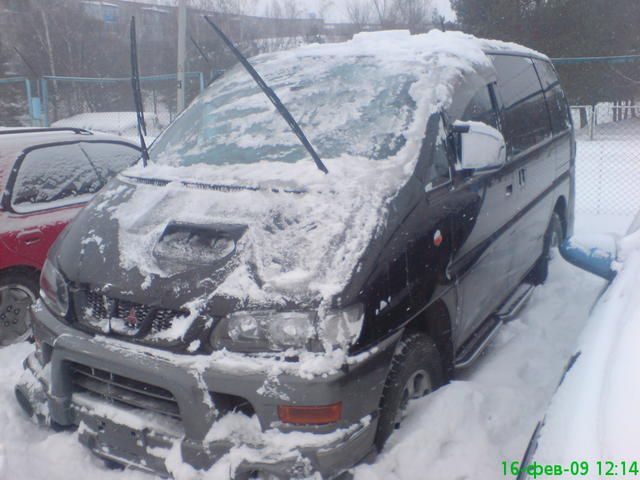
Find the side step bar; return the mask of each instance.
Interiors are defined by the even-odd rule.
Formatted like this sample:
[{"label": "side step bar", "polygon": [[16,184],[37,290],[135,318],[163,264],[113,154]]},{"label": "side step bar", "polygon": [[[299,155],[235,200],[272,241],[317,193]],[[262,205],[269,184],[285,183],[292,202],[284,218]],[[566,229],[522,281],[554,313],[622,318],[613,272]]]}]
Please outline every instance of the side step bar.
[{"label": "side step bar", "polygon": [[509,298],[500,308],[496,313],[496,316],[505,323],[513,320],[527,303],[532,294],[535,289],[535,286],[528,284],[521,284],[512,294]]},{"label": "side step bar", "polygon": [[514,319],[526,304],[536,287],[528,284],[522,284],[516,289],[503,305],[499,308],[497,312],[489,317],[461,348],[456,356],[454,363],[454,368],[461,369],[468,367],[476,360],[495,337],[502,326],[506,323]]}]

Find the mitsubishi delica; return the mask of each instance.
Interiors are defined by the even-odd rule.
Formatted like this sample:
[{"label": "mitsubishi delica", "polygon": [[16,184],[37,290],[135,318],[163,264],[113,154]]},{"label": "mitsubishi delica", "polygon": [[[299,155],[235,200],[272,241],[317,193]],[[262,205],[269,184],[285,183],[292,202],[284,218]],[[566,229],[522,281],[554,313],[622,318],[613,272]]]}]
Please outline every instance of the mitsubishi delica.
[{"label": "mitsubishi delica", "polygon": [[77,429],[79,440],[99,457],[116,464],[169,476],[188,471],[209,470],[215,478],[303,478],[317,473],[331,479],[378,452],[402,421],[408,402],[432,392],[476,358],[503,323],[513,317],[536,285],[546,281],[550,251],[573,229],[575,143],[569,109],[554,68],[546,56],[517,45],[479,39],[460,33],[435,31],[419,35],[396,31],[359,34],[346,43],[315,45],[252,57],[251,63],[288,109],[322,162],[314,161],[308,149],[241,65],[230,70],[208,87],[149,148],[149,159],[121,172],[85,207],[52,247],[40,278],[41,298],[29,311],[36,346],[16,387],[16,397],[27,413],[47,427]]}]

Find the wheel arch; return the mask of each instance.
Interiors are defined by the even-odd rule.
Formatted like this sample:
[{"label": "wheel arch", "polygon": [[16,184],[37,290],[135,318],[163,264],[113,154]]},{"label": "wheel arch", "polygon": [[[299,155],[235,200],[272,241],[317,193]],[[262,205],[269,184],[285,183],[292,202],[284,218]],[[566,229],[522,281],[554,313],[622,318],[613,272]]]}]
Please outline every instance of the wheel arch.
[{"label": "wheel arch", "polygon": [[554,206],[553,212],[558,214],[560,218],[563,230],[563,238],[567,238],[566,237],[568,230],[568,220],[567,211],[568,207],[566,198],[562,195],[558,197]]},{"label": "wheel arch", "polygon": [[423,312],[411,321],[406,327],[405,332],[413,332],[417,331],[425,333],[436,343],[441,359],[443,371],[446,378],[450,378],[453,371],[454,357],[454,351],[452,333],[451,315],[444,301],[440,299],[433,303]]}]

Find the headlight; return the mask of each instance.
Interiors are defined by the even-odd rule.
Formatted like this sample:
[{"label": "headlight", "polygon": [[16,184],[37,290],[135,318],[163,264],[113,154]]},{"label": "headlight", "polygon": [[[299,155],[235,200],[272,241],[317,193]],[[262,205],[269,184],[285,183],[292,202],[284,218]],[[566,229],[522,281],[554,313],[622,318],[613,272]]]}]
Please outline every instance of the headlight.
[{"label": "headlight", "polygon": [[60,272],[56,269],[50,261],[46,259],[40,278],[40,295],[46,305],[50,308],[52,312],[61,317],[66,316],[69,305],[69,297],[66,283]]},{"label": "headlight", "polygon": [[214,329],[211,336],[211,344],[214,349],[219,350],[225,348],[231,351],[248,353],[253,352],[280,352],[290,349],[302,349],[310,351],[320,351],[324,348],[348,347],[359,337],[363,319],[363,309],[361,304],[348,309],[329,312],[320,320],[316,312],[286,312],[264,311],[234,313],[223,319]]},{"label": "headlight", "polygon": [[255,312],[240,312],[234,313],[222,320],[212,333],[211,343],[214,349],[226,349],[239,352],[258,352],[283,351],[291,348],[298,349],[302,348],[313,349],[312,343],[316,337],[315,318],[315,312],[291,312],[257,311]]}]

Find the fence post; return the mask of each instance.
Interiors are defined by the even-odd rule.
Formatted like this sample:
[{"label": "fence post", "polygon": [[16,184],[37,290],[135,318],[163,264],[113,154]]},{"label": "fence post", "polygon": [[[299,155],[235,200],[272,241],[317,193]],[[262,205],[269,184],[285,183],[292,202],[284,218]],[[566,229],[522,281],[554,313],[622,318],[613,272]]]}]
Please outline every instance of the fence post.
[{"label": "fence post", "polygon": [[204,76],[203,72],[198,72],[199,74],[199,79],[200,93],[202,93],[204,89]]},{"label": "fence post", "polygon": [[49,107],[48,100],[48,87],[46,78],[40,78],[41,91],[42,117],[43,127],[49,127],[49,120],[48,105]]},{"label": "fence post", "polygon": [[589,137],[592,142],[594,140],[595,126],[597,112],[596,107],[596,105],[592,105],[591,117],[590,126]]}]

